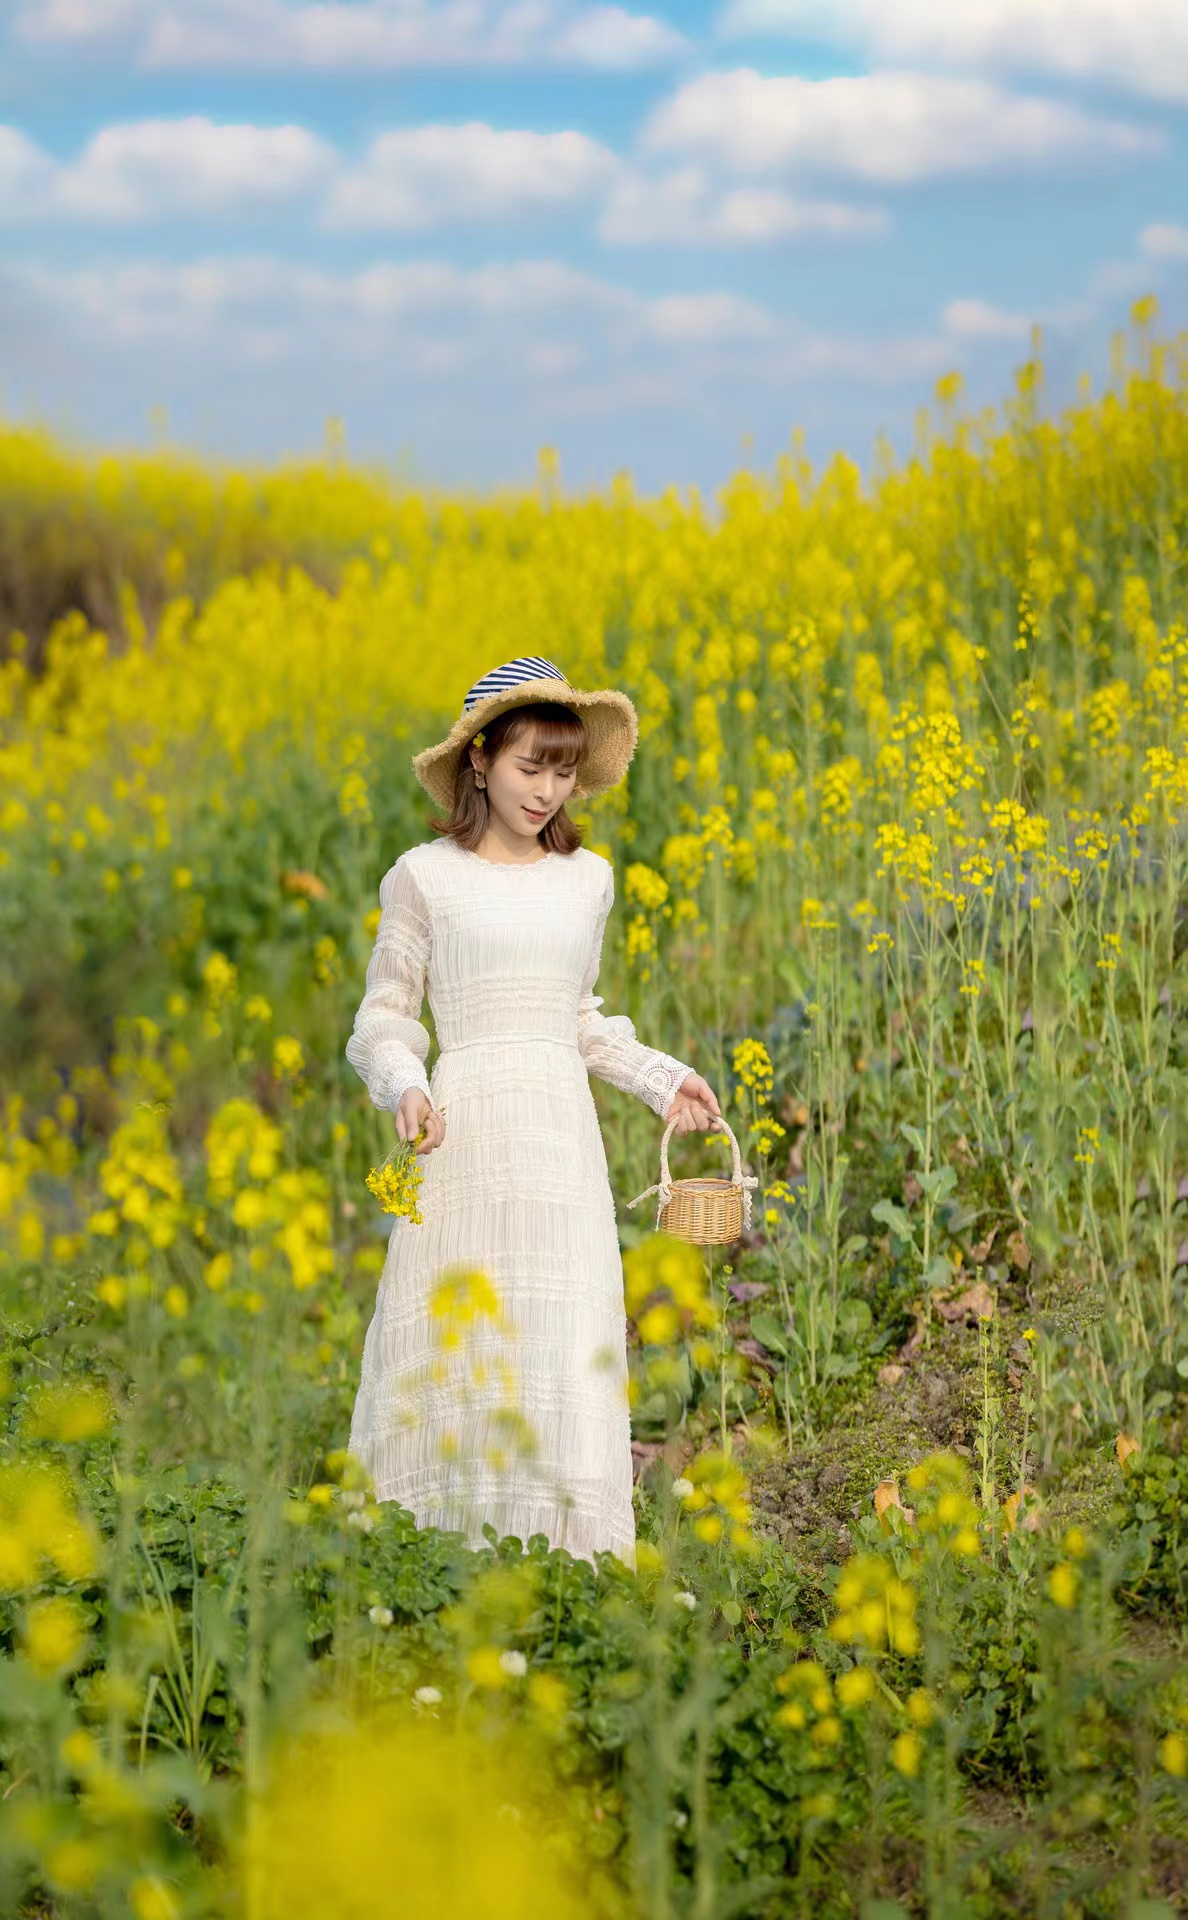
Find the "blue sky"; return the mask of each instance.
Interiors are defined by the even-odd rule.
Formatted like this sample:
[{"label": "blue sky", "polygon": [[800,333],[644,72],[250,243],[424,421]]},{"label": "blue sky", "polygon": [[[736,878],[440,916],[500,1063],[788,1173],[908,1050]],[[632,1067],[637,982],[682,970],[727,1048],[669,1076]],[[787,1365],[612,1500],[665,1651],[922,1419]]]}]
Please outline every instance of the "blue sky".
[{"label": "blue sky", "polygon": [[1082,370],[1104,379],[1111,338],[1139,294],[1157,292],[1166,328],[1188,325],[1188,6],[1174,0],[768,0],[657,0],[656,6],[545,0],[0,0],[0,411],[106,445],[150,444],[164,429],[176,443],[240,461],[317,450],[329,415],[344,421],[348,450],[436,484],[484,488],[529,477],[542,444],[557,446],[568,484],[597,485],[625,467],[649,493],[672,483],[712,489],[743,461],[770,465],[800,426],[815,461],[841,447],[865,464],[879,432],[904,451],[939,375],[960,368],[974,405],[1000,398],[1038,320],[1055,401],[1070,395]]}]

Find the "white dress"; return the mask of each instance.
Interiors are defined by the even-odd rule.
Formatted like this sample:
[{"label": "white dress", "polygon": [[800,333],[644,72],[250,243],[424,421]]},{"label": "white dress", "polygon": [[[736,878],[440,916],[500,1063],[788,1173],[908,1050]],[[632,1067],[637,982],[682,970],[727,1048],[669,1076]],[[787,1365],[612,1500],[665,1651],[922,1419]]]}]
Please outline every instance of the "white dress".
[{"label": "white dress", "polygon": [[[518,865],[489,861],[444,837],[404,852],[380,883],[381,918],[346,1056],[366,1083],[374,1106],[394,1111],[407,1088],[418,1087],[446,1112],[444,1143],[421,1159],[420,1224],[396,1218],[366,1342],[348,1445],[372,1476],[377,1499],[397,1501],[421,1524],[462,1530],[473,1545],[484,1545],[483,1522],[526,1543],[537,1532],[582,1558],[604,1549],[635,1565],[625,1311],[615,1209],[589,1074],[635,1095],[664,1119],[689,1066],[638,1041],[630,1018],[604,1016],[595,990],[605,925],[614,897],[614,868],[587,848]],[[430,1310],[434,1288],[448,1269],[478,1269],[489,1278],[504,1316],[443,1321]],[[424,1072],[430,1036],[419,1018],[426,985],[440,1048],[430,1080]],[[442,1344],[451,1325],[459,1344]]]}]

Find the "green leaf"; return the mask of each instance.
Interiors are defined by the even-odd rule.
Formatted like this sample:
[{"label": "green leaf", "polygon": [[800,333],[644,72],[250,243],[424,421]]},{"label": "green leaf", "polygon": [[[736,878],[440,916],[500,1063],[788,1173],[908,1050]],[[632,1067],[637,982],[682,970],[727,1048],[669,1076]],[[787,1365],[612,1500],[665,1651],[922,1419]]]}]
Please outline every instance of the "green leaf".
[{"label": "green leaf", "polygon": [[738,1625],[742,1617],[742,1608],[737,1600],[730,1599],[722,1602],[719,1610],[723,1618],[732,1625]]},{"label": "green leaf", "polygon": [[1188,1379],[1188,1353],[1178,1359],[1176,1363],[1176,1371],[1181,1378]]},{"label": "green leaf", "polygon": [[877,1202],[871,1209],[873,1218],[884,1223],[901,1239],[914,1244],[913,1228],[903,1209],[890,1200],[885,1198]]},{"label": "green leaf", "polygon": [[923,1159],[926,1153],[926,1146],[924,1132],[915,1124],[904,1121],[900,1125],[900,1131],[913,1147],[919,1156]]},{"label": "green leaf", "polygon": [[954,1168],[947,1163],[929,1173],[916,1175],[924,1194],[937,1205],[955,1189],[957,1182],[957,1175]]},{"label": "green leaf", "polygon": [[870,1307],[864,1299],[852,1298],[842,1303],[838,1313],[838,1327],[852,1338],[868,1330],[872,1324],[872,1315]]},{"label": "green leaf", "polygon": [[856,1373],[859,1365],[857,1356],[851,1353],[833,1352],[826,1357],[821,1367],[822,1377],[828,1379],[846,1378]]},{"label": "green leaf", "polygon": [[788,1348],[787,1336],[784,1329],[769,1311],[761,1311],[751,1318],[751,1335],[767,1349],[783,1356],[787,1356]]}]

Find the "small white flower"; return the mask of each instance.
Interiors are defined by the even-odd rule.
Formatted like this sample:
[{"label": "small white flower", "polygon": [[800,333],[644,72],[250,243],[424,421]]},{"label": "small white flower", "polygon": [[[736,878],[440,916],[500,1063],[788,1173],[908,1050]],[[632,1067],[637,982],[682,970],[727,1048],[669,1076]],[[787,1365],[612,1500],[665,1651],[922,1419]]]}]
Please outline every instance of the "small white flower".
[{"label": "small white flower", "polygon": [[504,1672],[513,1677],[521,1678],[525,1676],[527,1669],[527,1661],[525,1656],[521,1651],[509,1650],[500,1654],[499,1665]]},{"label": "small white flower", "polygon": [[378,1605],[370,1607],[368,1618],[374,1626],[389,1627],[393,1621],[393,1612],[389,1607]]},{"label": "small white flower", "polygon": [[672,1810],[671,1817],[672,1823],[678,1830],[684,1828],[688,1823],[688,1814],[684,1809],[677,1808]]},{"label": "small white flower", "polygon": [[437,1688],[427,1684],[417,1689],[413,1697],[415,1704],[420,1707],[429,1707],[441,1704],[442,1694]]},{"label": "small white flower", "polygon": [[682,1477],[674,1480],[672,1488],[673,1494],[680,1500],[687,1500],[694,1493],[694,1485],[687,1479]]},{"label": "small white flower", "polygon": [[363,1489],[343,1489],[340,1494],[341,1501],[349,1509],[361,1508],[366,1503],[366,1495]]},{"label": "small white flower", "polygon": [[676,1591],[673,1596],[675,1602],[685,1607],[691,1612],[697,1608],[697,1598],[693,1593],[686,1591]]},{"label": "small white flower", "polygon": [[375,1523],[374,1515],[365,1510],[353,1510],[348,1513],[346,1524],[351,1527],[369,1534],[373,1530]]}]

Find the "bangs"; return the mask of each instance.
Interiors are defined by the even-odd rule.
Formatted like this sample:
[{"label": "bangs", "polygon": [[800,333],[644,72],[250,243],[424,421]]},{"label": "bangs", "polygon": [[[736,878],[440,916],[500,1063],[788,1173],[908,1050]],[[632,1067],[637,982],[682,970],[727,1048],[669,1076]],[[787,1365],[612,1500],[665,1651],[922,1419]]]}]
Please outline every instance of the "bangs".
[{"label": "bangs", "polygon": [[585,744],[585,729],[579,715],[560,707],[546,714],[529,710],[517,711],[505,735],[505,745],[509,749],[516,745],[521,752],[545,765],[554,766],[567,765],[579,760]]}]

